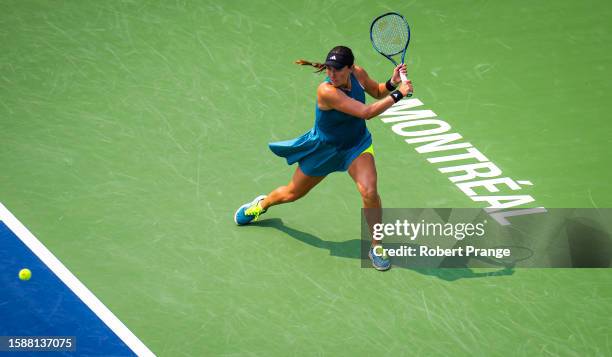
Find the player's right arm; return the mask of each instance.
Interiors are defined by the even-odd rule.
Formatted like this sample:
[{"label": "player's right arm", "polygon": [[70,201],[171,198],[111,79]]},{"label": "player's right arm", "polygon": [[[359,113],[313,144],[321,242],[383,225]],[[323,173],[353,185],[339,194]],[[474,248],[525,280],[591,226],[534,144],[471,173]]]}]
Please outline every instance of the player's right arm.
[{"label": "player's right arm", "polygon": [[[375,117],[382,113],[389,108],[395,103],[394,99],[389,95],[371,104],[367,105],[356,100],[346,95],[345,93],[326,82],[319,85],[317,92],[318,103],[321,110],[327,110],[334,109],[353,116],[367,120]],[[405,97],[409,91],[412,91],[412,83],[409,81],[400,84],[398,89]]]}]

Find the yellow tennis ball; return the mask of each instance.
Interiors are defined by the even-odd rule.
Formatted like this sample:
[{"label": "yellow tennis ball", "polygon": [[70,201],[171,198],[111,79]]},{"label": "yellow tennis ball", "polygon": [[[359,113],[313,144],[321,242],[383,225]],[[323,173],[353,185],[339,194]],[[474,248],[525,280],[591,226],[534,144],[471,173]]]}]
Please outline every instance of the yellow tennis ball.
[{"label": "yellow tennis ball", "polygon": [[30,279],[32,275],[31,271],[29,269],[25,268],[20,270],[18,275],[19,277],[19,279],[26,281]]}]

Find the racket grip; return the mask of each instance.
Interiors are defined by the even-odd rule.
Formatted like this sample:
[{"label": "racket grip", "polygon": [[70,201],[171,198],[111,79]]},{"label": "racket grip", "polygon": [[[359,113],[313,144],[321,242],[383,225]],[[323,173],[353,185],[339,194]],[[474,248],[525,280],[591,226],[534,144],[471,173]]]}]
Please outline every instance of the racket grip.
[{"label": "racket grip", "polygon": [[[402,81],[403,82],[407,82],[408,80],[407,76],[402,72],[400,72],[400,77]],[[408,92],[406,96],[407,97],[412,97],[413,93],[412,92]]]}]

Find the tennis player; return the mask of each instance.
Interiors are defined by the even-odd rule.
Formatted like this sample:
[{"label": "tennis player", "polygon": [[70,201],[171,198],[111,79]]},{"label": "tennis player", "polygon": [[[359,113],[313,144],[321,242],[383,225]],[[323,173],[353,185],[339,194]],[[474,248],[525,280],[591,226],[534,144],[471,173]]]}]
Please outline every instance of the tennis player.
[{"label": "tennis player", "polygon": [[[269,147],[276,155],[286,158],[288,165],[299,163],[291,180],[287,185],[278,187],[267,195],[262,195],[238,208],[234,216],[235,224],[244,225],[256,220],[272,206],[295,201],[305,195],[329,174],[334,172],[347,171],[355,182],[363,200],[363,207],[381,209],[382,205],[377,189],[377,174],[371,135],[366,126],[365,121],[378,116],[413,90],[411,81],[401,83],[400,72],[406,73],[405,64],[400,64],[395,68],[391,77],[386,83],[379,83],[370,78],[364,69],[354,64],[354,56],[350,48],[343,46],[336,46],[328,54],[324,64],[300,60],[295,63],[314,66],[319,72],[326,71],[327,78],[318,86],[314,128],[299,137],[291,140],[270,143]],[[379,270],[387,270],[391,266],[389,260],[373,253],[373,247],[381,244],[373,239],[369,255],[374,267]],[[379,100],[369,105],[365,105],[365,93]]]}]

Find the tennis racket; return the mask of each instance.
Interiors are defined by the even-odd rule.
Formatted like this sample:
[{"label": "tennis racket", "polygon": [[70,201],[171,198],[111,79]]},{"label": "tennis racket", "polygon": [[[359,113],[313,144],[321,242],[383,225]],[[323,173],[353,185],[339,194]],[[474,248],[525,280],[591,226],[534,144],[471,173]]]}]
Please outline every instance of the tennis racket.
[{"label": "tennis racket", "polygon": [[[370,28],[370,36],[372,44],[375,50],[388,59],[396,66],[399,64],[392,57],[401,53],[401,62],[403,65],[410,38],[410,29],[408,23],[402,15],[394,12],[389,12],[374,19]],[[405,82],[408,80],[405,74],[400,72],[401,81]],[[412,96],[412,92],[409,92],[407,96]]]}]

